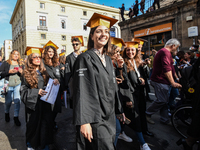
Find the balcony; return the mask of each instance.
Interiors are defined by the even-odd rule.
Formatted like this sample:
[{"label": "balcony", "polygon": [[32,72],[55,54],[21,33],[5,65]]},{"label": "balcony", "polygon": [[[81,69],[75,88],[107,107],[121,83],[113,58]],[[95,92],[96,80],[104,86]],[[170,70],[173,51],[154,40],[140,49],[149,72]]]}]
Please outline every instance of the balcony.
[{"label": "balcony", "polygon": [[37,26],[37,30],[48,31],[48,27],[46,26]]}]

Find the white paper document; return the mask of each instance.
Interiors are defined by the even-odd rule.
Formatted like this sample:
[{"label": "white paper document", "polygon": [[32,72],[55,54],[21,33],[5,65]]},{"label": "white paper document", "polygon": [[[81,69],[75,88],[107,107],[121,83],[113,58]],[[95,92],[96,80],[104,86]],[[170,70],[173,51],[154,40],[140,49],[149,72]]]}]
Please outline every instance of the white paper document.
[{"label": "white paper document", "polygon": [[50,78],[49,79],[47,86],[45,90],[45,91],[48,93],[40,98],[40,99],[51,104],[54,104],[56,100],[60,85],[61,84],[56,85],[55,86],[53,82],[54,80]]}]

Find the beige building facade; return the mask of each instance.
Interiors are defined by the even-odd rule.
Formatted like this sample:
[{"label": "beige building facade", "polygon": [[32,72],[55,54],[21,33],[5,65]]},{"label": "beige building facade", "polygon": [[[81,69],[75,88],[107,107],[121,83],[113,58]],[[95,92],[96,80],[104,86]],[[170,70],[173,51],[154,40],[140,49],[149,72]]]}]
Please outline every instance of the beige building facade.
[{"label": "beige building facade", "polygon": [[[27,46],[43,47],[49,40],[53,41],[59,48],[58,52],[59,54],[62,49],[66,50],[66,54],[72,53],[73,49],[71,45],[71,36],[80,35],[84,36],[84,42],[85,46],[81,48],[83,50],[87,48],[87,41],[90,30],[91,29],[85,26],[88,21],[94,12],[118,19],[118,21],[120,16],[119,9],[80,0],[18,0],[9,23],[12,25],[12,31],[13,49],[18,49],[24,58],[24,52]],[[117,22],[111,30],[113,31],[112,35],[117,37],[121,37],[120,29]]]},{"label": "beige building facade", "polygon": [[4,49],[3,47],[3,53],[2,58],[5,58],[5,60],[9,59],[10,52],[12,51],[12,40],[5,40],[3,45]]}]

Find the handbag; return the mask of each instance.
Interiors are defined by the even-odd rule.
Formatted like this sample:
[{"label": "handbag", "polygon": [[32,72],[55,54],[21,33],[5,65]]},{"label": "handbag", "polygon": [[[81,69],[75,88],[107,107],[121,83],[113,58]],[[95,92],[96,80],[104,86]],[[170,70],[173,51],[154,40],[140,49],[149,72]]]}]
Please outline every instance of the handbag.
[{"label": "handbag", "polygon": [[6,95],[8,90],[8,86],[9,82],[6,80],[4,80],[4,85],[1,92],[1,95]]}]

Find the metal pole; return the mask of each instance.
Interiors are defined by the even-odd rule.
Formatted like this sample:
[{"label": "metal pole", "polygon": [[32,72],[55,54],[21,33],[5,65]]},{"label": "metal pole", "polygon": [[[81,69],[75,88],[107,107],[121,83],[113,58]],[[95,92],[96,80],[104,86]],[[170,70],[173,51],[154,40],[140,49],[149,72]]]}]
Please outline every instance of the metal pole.
[{"label": "metal pole", "polygon": [[150,57],[150,36],[148,36],[148,43],[149,55]]}]

